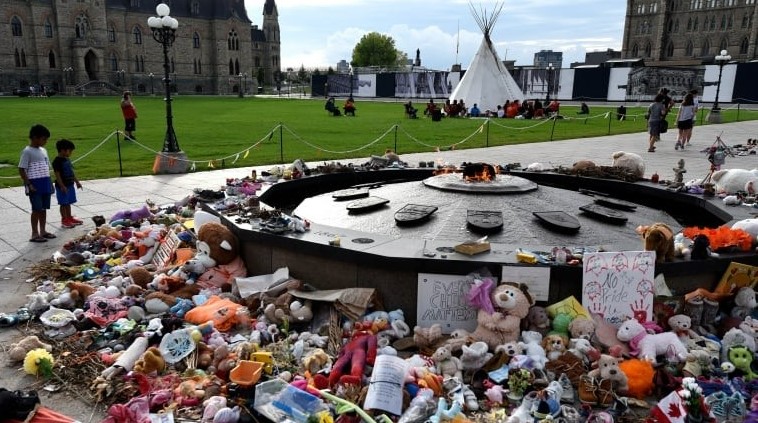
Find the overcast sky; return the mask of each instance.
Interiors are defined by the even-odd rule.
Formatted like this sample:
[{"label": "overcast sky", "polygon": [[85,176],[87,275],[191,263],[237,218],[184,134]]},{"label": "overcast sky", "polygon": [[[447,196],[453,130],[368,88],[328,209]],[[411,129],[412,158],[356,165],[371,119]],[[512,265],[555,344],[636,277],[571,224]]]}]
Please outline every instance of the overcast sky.
[{"label": "overcast sky", "polygon": [[[281,30],[281,68],[320,67],[334,66],[342,59],[350,61],[352,50],[361,37],[371,31],[392,36],[398,49],[407,53],[409,58],[414,58],[416,49],[420,49],[422,65],[435,70],[448,70],[457,61],[467,68],[480,44],[483,35],[472,15],[469,0],[278,0],[277,5]],[[501,59],[516,60],[516,65],[533,65],[534,53],[543,49],[563,52],[563,66],[568,67],[571,62],[584,60],[585,52],[603,51],[609,48],[620,50],[627,1],[617,0],[507,0],[491,36]],[[264,0],[245,0],[249,16],[254,24],[261,25]],[[483,8],[490,14],[494,9],[495,0],[473,1],[474,8],[479,12]]]}]

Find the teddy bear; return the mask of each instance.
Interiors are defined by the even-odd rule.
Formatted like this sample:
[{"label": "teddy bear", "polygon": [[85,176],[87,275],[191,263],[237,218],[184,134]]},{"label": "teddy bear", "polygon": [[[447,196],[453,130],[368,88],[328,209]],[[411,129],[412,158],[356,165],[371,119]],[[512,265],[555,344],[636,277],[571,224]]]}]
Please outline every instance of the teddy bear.
[{"label": "teddy bear", "polygon": [[592,364],[593,369],[587,374],[591,377],[599,381],[604,379],[613,381],[613,387],[616,393],[624,395],[628,392],[628,379],[626,375],[619,367],[620,359],[607,354],[602,354],[596,362]]},{"label": "teddy bear", "polygon": [[125,221],[137,222],[137,221],[151,217],[153,215],[146,203],[142,207],[128,210],[121,210],[112,215],[109,222],[112,226],[116,226],[121,223]]},{"label": "teddy bear", "polygon": [[416,346],[421,350],[432,348],[436,344],[442,339],[442,328],[440,324],[436,323],[429,327],[415,326],[413,330],[413,339]]},{"label": "teddy bear", "polygon": [[50,344],[44,343],[35,335],[29,335],[19,341],[19,342],[11,344],[10,350],[8,354],[9,359],[14,363],[23,361],[29,351],[36,349],[41,348],[48,352],[52,352],[52,347]]},{"label": "teddy bear", "polygon": [[729,361],[728,358],[727,353],[731,346],[745,346],[749,351],[754,352],[756,351],[756,339],[750,334],[746,333],[739,328],[732,328],[724,334],[721,341],[722,349],[721,347],[722,354],[721,361]]},{"label": "teddy bear", "polygon": [[218,222],[207,222],[199,228],[197,235],[196,249],[197,249],[195,260],[205,260],[204,263],[210,264],[212,259],[213,266],[211,266],[197,279],[197,283],[204,288],[216,287],[221,288],[230,287],[235,277],[244,277],[248,274],[244,263],[238,254],[238,239],[229,228]]},{"label": "teddy bear", "polygon": [[756,294],[753,288],[748,286],[746,286],[738,289],[734,299],[735,306],[732,308],[731,315],[733,317],[744,319],[748,316],[750,316],[758,304],[756,301]]},{"label": "teddy bear", "polygon": [[562,335],[556,334],[551,334],[543,338],[542,342],[542,346],[545,351],[548,360],[554,360],[559,358],[563,353],[567,351],[568,343],[568,339]]},{"label": "teddy bear", "polygon": [[638,154],[621,151],[612,153],[612,167],[618,167],[627,169],[634,175],[639,178],[643,178],[645,170],[644,160]]},{"label": "teddy bear", "polygon": [[150,375],[154,373],[160,374],[165,369],[166,363],[162,356],[159,348],[155,347],[149,347],[135,363],[134,366],[133,371],[147,375]]},{"label": "teddy bear", "polygon": [[295,300],[286,308],[278,308],[274,303],[270,303],[265,307],[263,312],[269,322],[279,324],[286,322],[293,323],[305,323],[310,321],[313,317],[312,306],[311,301],[307,300],[303,303],[298,300]]},{"label": "teddy bear", "polygon": [[578,315],[569,323],[568,328],[571,338],[583,338],[591,341],[595,333],[596,326],[594,320],[588,317],[582,315]]},{"label": "teddy bear", "polygon": [[545,350],[542,346],[542,336],[539,332],[533,331],[523,331],[521,335],[524,345],[524,354],[531,360],[533,368],[540,369],[544,369],[547,361],[547,356]]},{"label": "teddy bear", "polygon": [[665,261],[672,261],[675,256],[674,238],[674,234],[670,227],[663,223],[655,223],[649,226],[641,225],[636,228],[636,232],[642,236],[643,240],[643,247],[645,251],[655,251],[656,255],[656,262],[661,263]]},{"label": "teddy bear", "polygon": [[674,357],[669,357],[669,360],[673,359],[682,362],[686,360],[688,352],[686,347],[674,332],[666,332],[654,334],[648,334],[644,326],[635,319],[631,318],[624,321],[618,329],[617,334],[617,338],[621,341],[628,342],[631,354],[641,359],[650,361],[655,365],[657,356],[667,354],[670,350],[673,351]]},{"label": "teddy bear", "polygon": [[670,317],[667,322],[672,331],[677,334],[680,340],[685,346],[689,346],[693,343],[701,338],[692,328],[690,315],[682,314],[677,314]]},{"label": "teddy bear", "polygon": [[745,169],[726,169],[714,171],[711,178],[715,185],[716,193],[723,193],[728,195],[736,193],[743,190],[748,182],[752,180],[758,179],[758,169],[747,170]]},{"label": "teddy bear", "polygon": [[601,353],[590,343],[590,341],[584,338],[573,338],[569,340],[569,346],[568,351],[577,357],[581,359],[584,364],[588,365],[598,359]]},{"label": "teddy bear", "polygon": [[443,346],[436,349],[432,356],[432,360],[434,361],[436,369],[436,373],[442,376],[446,379],[456,377],[459,381],[463,381],[462,370],[462,364],[460,359],[452,355],[452,352],[447,347]]},{"label": "teddy bear", "polygon": [[522,342],[518,342],[514,341],[499,345],[495,349],[495,354],[503,354],[511,358],[512,358],[518,355],[523,355],[525,350],[525,344]]},{"label": "teddy bear", "polygon": [[535,331],[540,332],[544,336],[546,336],[550,330],[550,319],[546,309],[541,306],[531,306],[524,322],[524,330]]},{"label": "teddy bear", "polygon": [[331,363],[331,359],[328,354],[326,354],[324,350],[320,348],[316,348],[307,353],[302,360],[302,365],[304,370],[310,372],[312,375],[327,367]]},{"label": "teddy bear", "polygon": [[462,371],[473,371],[482,368],[493,356],[493,354],[489,352],[487,344],[483,342],[473,342],[470,346],[464,345],[462,347],[462,353],[460,359]]},{"label": "teddy bear", "polygon": [[521,322],[528,314],[530,308],[534,302],[525,285],[513,283],[503,283],[496,287],[489,296],[495,312],[491,313],[484,308],[479,309],[477,316],[477,327],[474,332],[470,334],[470,338],[475,341],[482,341],[487,343],[490,349],[494,350],[499,345],[509,342],[518,340]]}]

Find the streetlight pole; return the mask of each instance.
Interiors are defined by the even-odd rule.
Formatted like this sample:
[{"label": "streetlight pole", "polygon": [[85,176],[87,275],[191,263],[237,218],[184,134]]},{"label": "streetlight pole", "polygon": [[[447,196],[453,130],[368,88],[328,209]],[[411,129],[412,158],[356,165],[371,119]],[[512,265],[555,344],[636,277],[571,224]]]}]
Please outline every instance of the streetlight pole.
[{"label": "streetlight pole", "polygon": [[350,89],[350,98],[354,97],[353,96],[353,77],[354,73],[353,68],[354,67],[350,66],[349,71]]},{"label": "streetlight pole", "polygon": [[719,67],[719,72],[718,76],[716,96],[711,110],[708,117],[708,123],[721,123],[721,119],[719,101],[721,81],[722,81],[722,75],[724,66],[733,58],[729,55],[727,50],[721,50],[719,55],[717,55],[714,59],[717,63]]},{"label": "streetlight pole", "polygon": [[[179,155],[186,157],[180,149],[173,126],[171,90],[171,81],[169,73],[170,69],[170,64],[168,54],[169,47],[173,44],[176,38],[176,31],[179,24],[177,20],[169,15],[170,11],[169,6],[164,3],[160,3],[156,7],[157,16],[150,17],[147,22],[152,31],[154,40],[162,45],[164,64],[164,77],[163,79],[165,91],[166,115],[166,125],[167,127],[162,150],[163,153],[170,153],[174,156]],[[182,173],[186,171],[188,163],[184,160],[164,160],[167,155],[163,154],[156,159],[160,159],[160,166],[153,166],[160,174],[160,170],[170,173]],[[162,169],[167,166],[169,169]]]},{"label": "streetlight pole", "polygon": [[122,87],[123,83],[124,81],[125,83],[124,73],[125,75],[125,70],[123,69],[116,71],[117,77],[117,86]]},{"label": "streetlight pole", "polygon": [[553,64],[549,62],[547,69],[547,86],[546,103],[550,103],[551,83],[552,76],[553,70]]},{"label": "streetlight pole", "polygon": [[154,73],[150,72],[152,73],[149,73],[150,82],[151,90],[151,96],[154,96],[154,82],[153,84],[154,78]]},{"label": "streetlight pole", "polygon": [[244,74],[240,73],[238,75],[239,80],[238,87],[238,96],[239,98],[243,98],[242,81],[243,75]]}]

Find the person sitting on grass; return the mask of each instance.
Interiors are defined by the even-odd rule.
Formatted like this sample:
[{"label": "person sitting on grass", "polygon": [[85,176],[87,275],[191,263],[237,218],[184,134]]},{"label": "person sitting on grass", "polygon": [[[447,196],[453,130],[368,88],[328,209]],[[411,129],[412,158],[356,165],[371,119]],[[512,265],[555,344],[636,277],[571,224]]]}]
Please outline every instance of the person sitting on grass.
[{"label": "person sitting on grass", "polygon": [[584,102],[581,102],[580,109],[577,113],[577,114],[584,115],[588,115],[590,112],[588,105]]},{"label": "person sitting on grass", "polygon": [[325,104],[324,109],[326,110],[334,116],[339,116],[341,115],[340,111],[336,106],[334,97],[329,97],[329,98]]},{"label": "person sitting on grass", "polygon": [[412,119],[416,119],[417,117],[417,113],[418,109],[414,108],[411,101],[409,100],[405,105],[405,112],[408,117]]},{"label": "person sitting on grass", "polygon": [[476,102],[471,108],[469,112],[469,115],[472,117],[479,117],[481,113],[480,108],[479,110],[478,106]]},{"label": "person sitting on grass", "polygon": [[355,116],[356,107],[355,106],[355,102],[352,96],[350,96],[345,102],[344,107],[343,105],[344,114],[346,115],[350,115]]}]

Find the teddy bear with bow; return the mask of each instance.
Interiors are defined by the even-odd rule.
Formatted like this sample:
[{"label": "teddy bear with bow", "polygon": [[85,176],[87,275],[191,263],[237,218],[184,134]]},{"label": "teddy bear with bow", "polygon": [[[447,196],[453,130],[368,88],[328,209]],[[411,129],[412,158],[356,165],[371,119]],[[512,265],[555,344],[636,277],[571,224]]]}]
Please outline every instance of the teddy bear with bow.
[{"label": "teddy bear with bow", "polygon": [[493,352],[498,345],[518,340],[520,334],[521,322],[528,314],[530,308],[534,302],[525,285],[513,283],[504,283],[494,288],[489,297],[491,304],[480,308],[477,315],[478,326],[469,337],[475,341],[484,341]]},{"label": "teddy bear with bow", "polygon": [[205,271],[198,277],[197,284],[204,288],[219,288],[223,289],[229,287],[235,278],[248,276],[244,262],[239,256],[238,239],[229,228],[218,222],[207,222],[200,227],[197,234],[196,253],[194,260],[203,264]]}]

